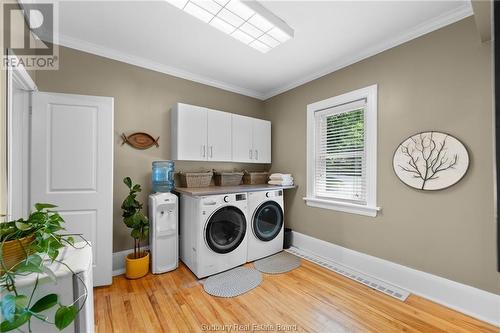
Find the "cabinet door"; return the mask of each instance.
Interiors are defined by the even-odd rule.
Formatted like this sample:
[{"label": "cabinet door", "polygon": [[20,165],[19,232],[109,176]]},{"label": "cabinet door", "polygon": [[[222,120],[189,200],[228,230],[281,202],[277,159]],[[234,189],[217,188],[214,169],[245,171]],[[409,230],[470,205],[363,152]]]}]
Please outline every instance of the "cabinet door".
[{"label": "cabinet door", "polygon": [[180,160],[202,161],[207,160],[207,109],[202,107],[178,103],[172,110],[172,133],[173,137],[172,143],[173,147],[172,151],[173,159]]},{"label": "cabinet door", "polygon": [[253,161],[257,163],[271,163],[271,122],[269,121],[258,119],[253,119],[252,133],[253,143]]},{"label": "cabinet door", "polygon": [[252,128],[253,118],[243,116],[232,114],[232,142],[233,162],[256,162],[253,158],[252,133]]},{"label": "cabinet door", "polygon": [[208,127],[207,154],[208,160],[215,161],[232,161],[231,128],[231,114],[229,113],[208,109],[207,114],[207,121]]}]

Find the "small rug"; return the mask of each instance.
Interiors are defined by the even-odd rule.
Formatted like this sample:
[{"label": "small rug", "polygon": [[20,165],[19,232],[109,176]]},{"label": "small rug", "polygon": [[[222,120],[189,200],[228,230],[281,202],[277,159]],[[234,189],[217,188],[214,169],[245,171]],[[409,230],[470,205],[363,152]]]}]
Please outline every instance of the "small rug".
[{"label": "small rug", "polygon": [[208,294],[219,297],[234,297],[245,293],[257,287],[262,281],[262,276],[260,272],[252,268],[238,267],[228,271],[208,277],[204,283],[204,289]]},{"label": "small rug", "polygon": [[264,273],[273,274],[278,274],[288,272],[300,266],[301,260],[300,258],[294,255],[284,251],[277,254],[255,261],[254,265],[257,270]]}]

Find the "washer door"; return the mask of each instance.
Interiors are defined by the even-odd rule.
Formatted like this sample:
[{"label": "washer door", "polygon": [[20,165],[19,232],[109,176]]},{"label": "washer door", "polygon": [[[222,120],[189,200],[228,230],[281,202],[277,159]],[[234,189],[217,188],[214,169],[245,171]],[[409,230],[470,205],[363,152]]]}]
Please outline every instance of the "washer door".
[{"label": "washer door", "polygon": [[283,211],[280,205],[274,201],[267,201],[262,204],[256,211],[254,215],[253,222],[253,232],[257,238],[263,241],[270,241],[274,239],[280,232],[282,228],[283,224]]},{"label": "washer door", "polygon": [[245,237],[246,229],[246,220],[242,211],[233,206],[226,206],[215,211],[210,218],[206,226],[205,237],[207,245],[214,251],[218,253],[229,253],[238,247]]}]

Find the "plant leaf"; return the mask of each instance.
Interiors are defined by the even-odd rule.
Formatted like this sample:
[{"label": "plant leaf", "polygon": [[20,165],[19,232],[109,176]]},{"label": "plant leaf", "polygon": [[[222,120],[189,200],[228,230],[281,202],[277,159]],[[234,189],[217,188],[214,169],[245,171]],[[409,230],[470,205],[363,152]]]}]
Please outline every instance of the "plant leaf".
[{"label": "plant leaf", "polygon": [[133,229],[131,232],[131,236],[136,239],[140,239],[141,237],[141,233],[139,229]]},{"label": "plant leaf", "polygon": [[15,297],[15,303],[16,307],[23,309],[25,308],[28,302],[28,297],[24,295],[18,295],[16,296]]},{"label": "plant leaf", "polygon": [[16,273],[43,273],[43,270],[41,266],[42,260],[42,259],[39,255],[35,254],[31,255],[27,258],[28,259],[22,261],[15,269]]},{"label": "plant leaf", "polygon": [[77,308],[73,305],[69,306],[62,306],[56,311],[55,318],[55,324],[58,329],[61,330],[63,329],[73,322],[77,314]]},{"label": "plant leaf", "polygon": [[19,315],[16,316],[13,321],[9,321],[7,320],[3,321],[0,325],[0,332],[7,332],[15,329],[21,326],[27,322],[30,319],[31,315],[29,312],[24,312]]},{"label": "plant leaf", "polygon": [[49,294],[39,299],[30,309],[30,311],[37,313],[48,309],[56,305],[58,301],[58,295],[56,294]]},{"label": "plant leaf", "polygon": [[130,177],[125,177],[123,180],[123,181],[127,186],[129,188],[133,187],[132,186],[132,182]]},{"label": "plant leaf", "polygon": [[47,208],[54,208],[58,206],[52,204],[46,203],[36,203],[35,206],[36,210],[39,211],[40,211]]},{"label": "plant leaf", "polygon": [[16,220],[15,225],[19,230],[24,231],[28,230],[32,228],[32,225],[29,224],[24,222],[17,221]]},{"label": "plant leaf", "polygon": [[66,240],[69,244],[74,245],[74,238],[70,236],[71,237],[67,237]]},{"label": "plant leaf", "polygon": [[11,294],[9,294],[4,296],[1,302],[1,310],[3,318],[7,321],[11,322],[14,318],[15,311],[16,309],[15,296]]},{"label": "plant leaf", "polygon": [[54,261],[58,256],[59,255],[59,251],[57,249],[51,248],[47,251],[47,254],[52,261]]}]

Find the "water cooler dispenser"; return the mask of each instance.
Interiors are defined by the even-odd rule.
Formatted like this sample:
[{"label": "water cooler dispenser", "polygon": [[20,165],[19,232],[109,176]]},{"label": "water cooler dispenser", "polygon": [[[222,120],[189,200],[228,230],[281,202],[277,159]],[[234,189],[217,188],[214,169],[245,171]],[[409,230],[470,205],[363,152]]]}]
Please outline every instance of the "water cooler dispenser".
[{"label": "water cooler dispenser", "polygon": [[176,269],[178,265],[178,197],[171,193],[156,193],[149,196],[149,217],[151,225],[150,228],[150,248],[152,259],[152,273],[157,274],[167,272]]}]

